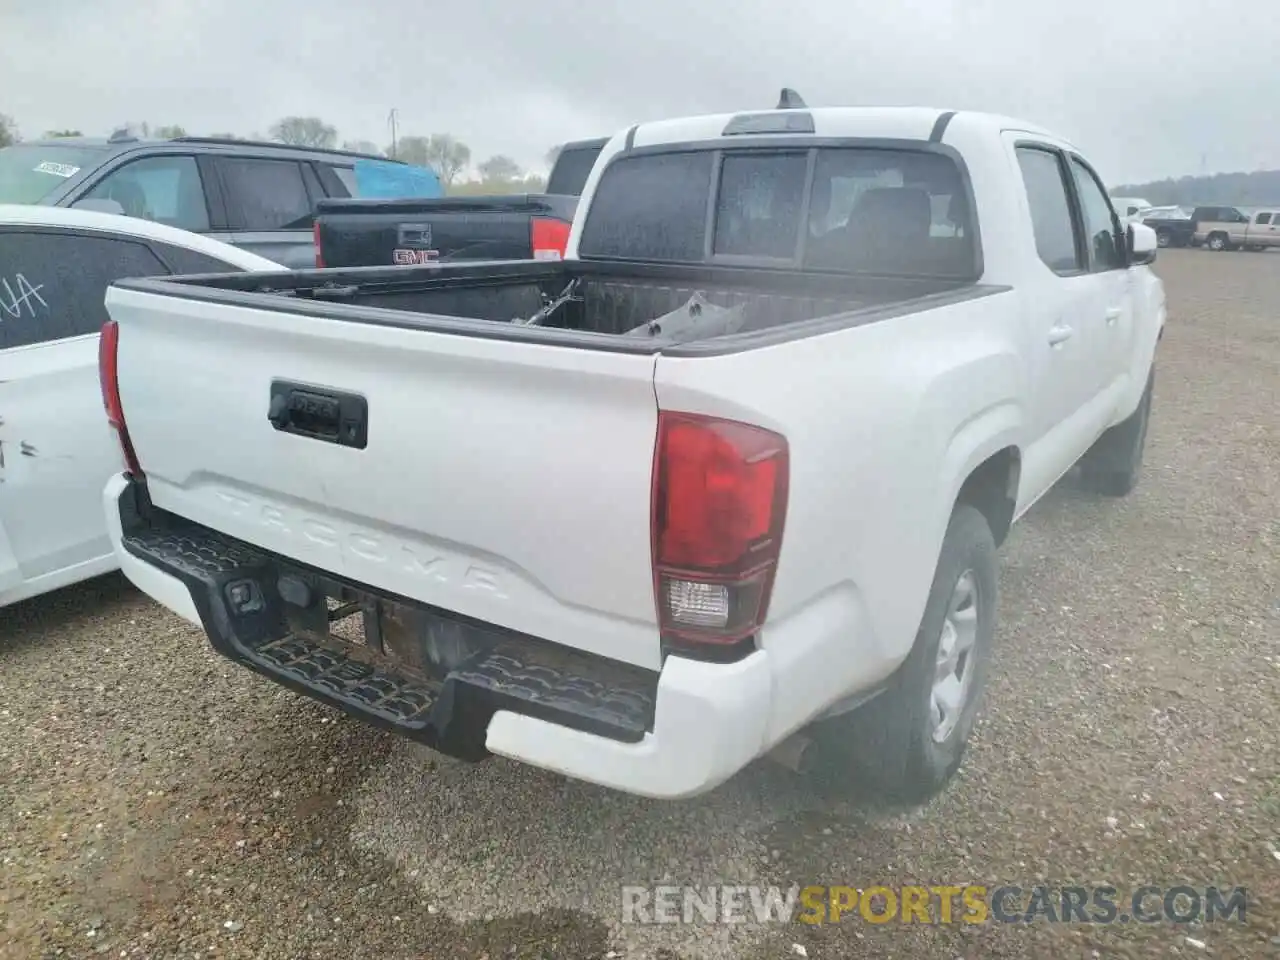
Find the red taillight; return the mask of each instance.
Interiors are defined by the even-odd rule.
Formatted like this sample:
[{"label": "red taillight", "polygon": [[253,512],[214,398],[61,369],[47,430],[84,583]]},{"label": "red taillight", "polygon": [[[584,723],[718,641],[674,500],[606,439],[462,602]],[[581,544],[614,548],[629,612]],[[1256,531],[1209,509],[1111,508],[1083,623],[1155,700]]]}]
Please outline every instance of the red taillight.
[{"label": "red taillight", "polygon": [[777,433],[739,422],[692,414],[660,412],[653,482],[652,543],[655,590],[660,626],[665,639],[717,644],[734,643],[754,633],[765,619],[780,549],[787,498],[789,469],[787,440]]},{"label": "red taillight", "polygon": [[313,221],[313,240],[315,251],[315,264],[316,268],[324,268],[324,262],[321,247],[321,234],[319,220]]},{"label": "red taillight", "polygon": [[568,242],[571,225],[562,220],[536,217],[531,219],[531,244],[534,260],[560,260],[564,257]]},{"label": "red taillight", "polygon": [[128,433],[118,387],[118,354],[119,332],[117,323],[109,319],[101,329],[99,347],[99,368],[100,384],[104,406],[109,424],[116,431],[128,473],[136,477],[141,477],[143,472],[139,464]]}]

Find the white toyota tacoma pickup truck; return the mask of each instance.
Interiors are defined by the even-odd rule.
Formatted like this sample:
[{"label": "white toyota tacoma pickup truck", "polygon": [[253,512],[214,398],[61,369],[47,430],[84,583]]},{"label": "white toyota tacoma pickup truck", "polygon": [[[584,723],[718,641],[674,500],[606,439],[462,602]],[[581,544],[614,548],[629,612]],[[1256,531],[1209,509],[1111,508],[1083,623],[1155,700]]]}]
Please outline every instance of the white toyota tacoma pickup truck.
[{"label": "white toyota tacoma pickup truck", "polygon": [[672,799],[706,792],[763,754],[799,754],[900,798],[922,802],[945,785],[961,761],[991,656],[997,601],[997,549],[1017,519],[1077,462],[1083,482],[1106,496],[1128,493],[1141,466],[1164,303],[1152,230],[1120,221],[1102,181],[1072,145],[1030,124],[975,112],[792,108],[641,124],[611,138],[589,178],[563,259],[123,280],[109,289],[100,363],[104,400],[127,466],[104,490],[109,526],[123,571],[143,590],[205,631],[219,653],[285,686],[466,760],[497,754],[632,793]]}]

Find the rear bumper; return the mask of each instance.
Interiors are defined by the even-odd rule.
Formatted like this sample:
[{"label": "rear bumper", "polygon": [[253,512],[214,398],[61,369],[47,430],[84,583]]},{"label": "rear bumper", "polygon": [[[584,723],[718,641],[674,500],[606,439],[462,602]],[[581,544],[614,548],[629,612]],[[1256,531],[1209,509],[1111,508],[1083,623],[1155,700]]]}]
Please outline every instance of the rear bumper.
[{"label": "rear bumper", "polygon": [[104,505],[113,546],[125,575],[146,593],[207,633],[213,646],[225,656],[292,689],[466,760],[497,754],[625,792],[657,798],[693,797],[719,785],[766,750],[774,682],[765,650],[731,664],[711,664],[670,655],[657,674],[519,636],[492,634],[486,625],[454,622],[441,612],[409,611],[409,617],[423,617],[421,630],[461,630],[487,647],[434,678],[367,648],[318,640],[313,632],[296,630],[297,614],[282,597],[284,579],[320,588],[333,582],[322,571],[312,571],[150,507],[142,488],[122,475],[112,478],[104,492]]}]

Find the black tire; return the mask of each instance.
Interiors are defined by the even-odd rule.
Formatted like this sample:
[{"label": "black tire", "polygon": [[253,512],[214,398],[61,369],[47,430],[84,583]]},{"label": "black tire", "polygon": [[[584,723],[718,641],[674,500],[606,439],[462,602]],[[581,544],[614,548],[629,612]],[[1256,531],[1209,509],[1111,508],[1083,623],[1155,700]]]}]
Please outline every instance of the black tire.
[{"label": "black tire", "polygon": [[[974,507],[962,503],[955,508],[946,533],[922,620],[910,654],[894,675],[887,690],[857,710],[818,722],[813,732],[818,761],[813,772],[828,783],[855,789],[868,788],[885,799],[913,804],[923,803],[940,792],[959,769],[987,679],[998,601],[996,545],[986,518]],[[953,595],[964,574],[969,573],[975,586],[975,632],[965,669],[970,671],[953,725],[939,743],[932,735],[937,727],[931,706],[938,654]]]},{"label": "black tire", "polygon": [[1111,497],[1123,497],[1130,493],[1137,484],[1142,468],[1154,386],[1154,370],[1153,366],[1137,409],[1125,420],[1107,430],[1081,459],[1081,478],[1085,488],[1095,493]]},{"label": "black tire", "polygon": [[1216,252],[1221,252],[1227,250],[1229,245],[1227,235],[1220,233],[1214,233],[1209,236],[1207,240],[1207,245],[1210,250]]},{"label": "black tire", "polygon": [[1163,229],[1159,229],[1156,234],[1158,247],[1163,248],[1167,248],[1172,245],[1173,239],[1170,231]]}]

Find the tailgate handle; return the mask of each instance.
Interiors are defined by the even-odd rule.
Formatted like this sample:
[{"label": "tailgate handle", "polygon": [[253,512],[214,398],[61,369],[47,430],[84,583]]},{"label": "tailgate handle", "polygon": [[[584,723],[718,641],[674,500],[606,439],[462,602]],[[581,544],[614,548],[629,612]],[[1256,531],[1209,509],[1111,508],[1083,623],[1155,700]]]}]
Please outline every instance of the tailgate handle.
[{"label": "tailgate handle", "polygon": [[325,442],[360,449],[366,448],[368,423],[367,401],[362,395],[283,380],[272,380],[267,418],[275,430]]}]

